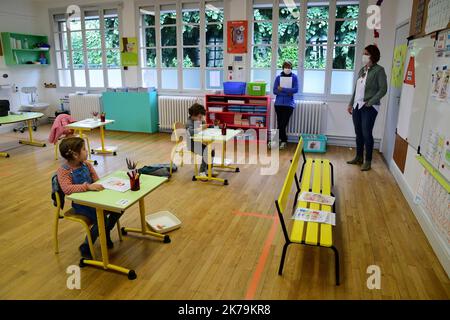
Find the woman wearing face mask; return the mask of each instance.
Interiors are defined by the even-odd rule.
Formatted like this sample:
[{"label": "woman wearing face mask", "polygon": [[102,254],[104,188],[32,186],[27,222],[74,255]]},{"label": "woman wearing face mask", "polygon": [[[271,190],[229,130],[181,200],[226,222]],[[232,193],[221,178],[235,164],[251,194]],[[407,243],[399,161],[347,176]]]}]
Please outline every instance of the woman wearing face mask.
[{"label": "woman wearing face mask", "polygon": [[[287,141],[286,128],[289,122],[291,116],[295,107],[294,95],[298,92],[298,80],[296,75],[292,73],[292,63],[288,61],[283,63],[283,70],[280,75],[277,76],[274,83],[273,92],[276,97],[275,106],[275,110],[277,115],[277,119],[280,141],[280,149],[284,149],[287,145]],[[288,81],[283,81],[283,84],[287,82],[286,88],[282,87],[281,77],[288,77],[292,79]]]},{"label": "woman wearing face mask", "polygon": [[[346,162],[349,164],[362,165],[361,170],[366,171],[371,170],[371,165],[374,142],[372,133],[376,118],[378,114],[380,106],[380,101],[385,95],[387,91],[387,80],[384,68],[377,64],[380,59],[380,50],[374,45],[368,45],[365,49],[362,61],[365,66],[360,70],[354,92],[350,103],[348,107],[348,113],[352,115],[356,136],[356,155],[354,159]],[[365,160],[364,157],[364,147],[365,149]]]}]

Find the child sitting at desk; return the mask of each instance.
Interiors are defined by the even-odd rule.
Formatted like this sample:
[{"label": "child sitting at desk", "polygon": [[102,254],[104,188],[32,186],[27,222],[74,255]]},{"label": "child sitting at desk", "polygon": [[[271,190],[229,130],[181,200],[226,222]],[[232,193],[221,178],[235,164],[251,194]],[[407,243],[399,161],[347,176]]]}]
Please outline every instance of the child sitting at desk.
[{"label": "child sitting at desk", "polygon": [[[61,154],[68,162],[57,170],[58,181],[63,192],[67,195],[74,193],[90,191],[100,191],[104,189],[103,185],[95,183],[99,178],[93,167],[87,160],[87,152],[83,139],[76,137],[63,139],[59,148]],[[97,220],[96,208],[72,203],[72,207],[74,208],[76,213],[88,217],[92,223],[91,232],[92,242],[94,243],[99,234]],[[110,237],[110,232],[120,217],[119,213],[105,211],[105,220],[107,244],[108,248],[113,248],[113,243]],[[90,252],[87,237],[85,241],[79,248],[80,252],[83,258],[92,259]]]},{"label": "child sitting at desk", "polygon": [[[208,167],[205,159],[209,159],[204,151],[207,150],[207,146],[198,142],[194,142],[192,139],[193,136],[201,131],[206,129],[208,126],[205,121],[204,118],[206,114],[206,111],[203,105],[196,103],[189,108],[189,117],[186,124],[187,133],[191,138],[191,143],[187,143],[188,148],[190,148],[190,151],[198,154],[202,155],[202,163],[200,167],[200,171],[199,175],[205,177],[207,176],[207,171]],[[212,159],[215,155],[215,150],[212,150]],[[212,175],[217,175],[214,171]]]}]

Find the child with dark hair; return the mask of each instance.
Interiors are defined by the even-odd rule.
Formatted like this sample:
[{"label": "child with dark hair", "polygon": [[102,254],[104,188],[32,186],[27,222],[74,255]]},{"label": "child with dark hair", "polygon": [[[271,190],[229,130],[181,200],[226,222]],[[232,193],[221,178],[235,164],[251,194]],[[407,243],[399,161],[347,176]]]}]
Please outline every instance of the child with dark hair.
[{"label": "child with dark hair", "polygon": [[[203,105],[196,103],[189,108],[189,117],[186,124],[187,134],[192,138],[197,133],[207,128],[208,126],[204,118],[206,114],[206,111]],[[205,177],[207,176],[207,164],[205,160],[209,158],[204,150],[207,150],[207,146],[199,142],[195,142],[191,139],[191,143],[188,143],[188,147],[191,151],[196,153],[202,155],[202,163],[200,167],[200,171],[199,175]],[[214,158],[215,154],[215,150],[212,150],[212,157]],[[212,175],[217,175],[214,171]]]},{"label": "child with dark hair", "polygon": [[[83,139],[76,137],[71,137],[63,140],[60,144],[59,149],[62,157],[68,161],[58,169],[57,173],[58,181],[63,192],[67,195],[74,193],[90,191],[100,191],[104,189],[103,185],[95,183],[99,178],[92,165],[87,161],[87,152]],[[77,214],[83,215],[89,218],[92,223],[91,232],[92,242],[94,243],[99,234],[97,220],[96,208],[72,203],[72,206]],[[119,219],[121,214],[112,212],[105,211],[105,221],[107,242],[108,248],[113,248],[113,243],[110,237],[110,232]],[[90,252],[87,237],[85,241],[79,248],[80,252],[83,258],[92,259]]]}]

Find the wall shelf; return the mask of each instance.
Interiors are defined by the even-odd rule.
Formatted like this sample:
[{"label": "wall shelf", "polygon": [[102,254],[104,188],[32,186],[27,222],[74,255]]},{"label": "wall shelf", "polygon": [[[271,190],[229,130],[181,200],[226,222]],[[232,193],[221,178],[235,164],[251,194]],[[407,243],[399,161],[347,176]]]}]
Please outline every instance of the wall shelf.
[{"label": "wall shelf", "polygon": [[[50,49],[41,49],[35,47],[41,43],[48,43],[48,36],[24,34],[7,32],[2,32],[1,35],[5,64],[9,66],[48,66],[50,63]],[[47,62],[46,64],[34,63],[39,61],[42,54]],[[29,48],[16,48],[17,42],[20,42],[22,47],[27,43]],[[26,63],[31,62],[33,63]]]}]

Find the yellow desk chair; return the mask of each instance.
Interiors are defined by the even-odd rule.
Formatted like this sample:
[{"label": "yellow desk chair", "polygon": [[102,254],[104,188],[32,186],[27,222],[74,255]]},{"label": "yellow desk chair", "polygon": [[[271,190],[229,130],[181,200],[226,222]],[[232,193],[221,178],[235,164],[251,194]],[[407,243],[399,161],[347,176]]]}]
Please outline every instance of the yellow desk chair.
[{"label": "yellow desk chair", "polygon": [[183,141],[183,137],[179,135],[177,130],[184,129],[185,129],[185,125],[183,123],[179,122],[175,122],[173,125],[174,134],[175,140],[175,145],[173,149],[171,154],[170,169],[170,177],[172,174],[172,168],[174,160],[175,154],[179,154],[181,158],[181,162],[180,166],[182,167],[184,163],[184,152],[189,152],[194,159],[194,169],[195,175],[193,176],[198,176],[197,154],[189,150],[186,146],[186,141]]},{"label": "yellow desk chair", "polygon": [[[85,216],[77,214],[73,208],[71,208],[62,214],[61,213],[64,206],[64,195],[61,190],[58,183],[56,174],[52,178],[52,189],[57,191],[52,191],[52,197],[53,203],[56,208],[55,212],[54,227],[54,238],[55,254],[59,253],[58,233],[59,221],[61,219],[65,219],[79,223],[82,225],[86,232],[91,255],[94,260],[96,259],[90,229],[92,227],[92,223],[89,218]],[[122,241],[122,235],[120,231],[121,229],[119,219],[117,222],[117,228],[120,241]]]}]

